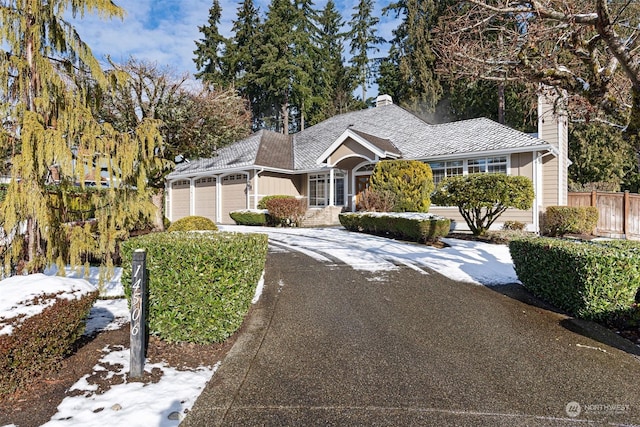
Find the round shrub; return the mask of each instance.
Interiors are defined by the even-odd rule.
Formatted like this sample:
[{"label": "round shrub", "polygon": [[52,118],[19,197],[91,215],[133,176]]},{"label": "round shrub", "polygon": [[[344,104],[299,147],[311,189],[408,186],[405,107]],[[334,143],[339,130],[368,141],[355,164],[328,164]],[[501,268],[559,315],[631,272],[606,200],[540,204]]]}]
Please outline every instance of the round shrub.
[{"label": "round shrub", "polygon": [[272,195],[268,196],[264,196],[258,203],[257,208],[260,209],[267,209],[267,205],[270,200],[289,199],[295,199],[295,197],[290,195]]},{"label": "round shrub", "polygon": [[370,178],[371,190],[379,194],[389,193],[394,195],[393,206],[393,212],[428,212],[431,201],[430,196],[434,189],[432,170],[428,164],[413,160],[386,160],[377,163]]},{"label": "round shrub", "polygon": [[216,225],[213,221],[208,218],[200,216],[188,216],[175,221],[169,227],[167,231],[171,232],[174,231],[195,231],[200,230],[217,231],[218,229]]}]

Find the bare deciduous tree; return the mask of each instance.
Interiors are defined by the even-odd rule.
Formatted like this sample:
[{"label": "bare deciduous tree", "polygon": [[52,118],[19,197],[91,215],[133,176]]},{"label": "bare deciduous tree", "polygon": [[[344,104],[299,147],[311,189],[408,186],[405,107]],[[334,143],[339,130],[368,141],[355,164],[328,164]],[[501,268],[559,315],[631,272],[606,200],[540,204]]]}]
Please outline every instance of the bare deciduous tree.
[{"label": "bare deciduous tree", "polygon": [[607,114],[626,126],[627,135],[636,139],[640,128],[640,66],[639,45],[640,3],[632,0],[515,0],[466,0],[451,8],[440,24],[437,39],[437,49],[442,71],[452,76],[503,81],[515,81],[546,84],[566,91],[570,94],[573,113],[580,113],[587,119],[603,118],[597,114]]}]

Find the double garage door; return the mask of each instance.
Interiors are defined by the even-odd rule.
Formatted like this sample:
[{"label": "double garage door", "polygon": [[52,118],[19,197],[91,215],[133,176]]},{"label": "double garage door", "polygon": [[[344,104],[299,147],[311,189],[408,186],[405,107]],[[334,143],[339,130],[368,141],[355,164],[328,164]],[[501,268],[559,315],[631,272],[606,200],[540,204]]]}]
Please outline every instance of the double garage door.
[{"label": "double garage door", "polygon": [[[193,204],[193,215],[203,216],[217,222],[217,213],[219,208],[222,225],[234,223],[228,212],[247,208],[247,177],[243,174],[235,174],[223,177],[219,180],[214,177],[207,177],[199,178],[194,181],[193,195],[189,180],[173,181],[171,191],[171,216],[174,221],[180,218],[191,215],[191,208]],[[220,191],[220,199],[217,198],[217,191]],[[218,206],[217,200],[221,201]]]}]

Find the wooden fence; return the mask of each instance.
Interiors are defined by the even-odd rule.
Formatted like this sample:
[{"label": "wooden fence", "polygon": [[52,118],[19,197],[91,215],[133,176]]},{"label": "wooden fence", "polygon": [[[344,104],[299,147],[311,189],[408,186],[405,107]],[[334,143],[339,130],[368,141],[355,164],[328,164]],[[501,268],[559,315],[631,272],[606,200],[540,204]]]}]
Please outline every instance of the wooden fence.
[{"label": "wooden fence", "polygon": [[595,233],[596,235],[605,237],[624,238],[631,240],[640,240],[640,194],[626,192],[622,193],[614,193],[593,191],[589,193],[568,193],[568,206],[593,206],[597,207],[599,214],[599,218]]}]

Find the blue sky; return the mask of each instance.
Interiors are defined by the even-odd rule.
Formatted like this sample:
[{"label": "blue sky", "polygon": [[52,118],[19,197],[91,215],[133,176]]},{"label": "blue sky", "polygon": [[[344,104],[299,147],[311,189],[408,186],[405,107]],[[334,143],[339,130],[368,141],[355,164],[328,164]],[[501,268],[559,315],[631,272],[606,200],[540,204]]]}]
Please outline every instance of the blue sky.
[{"label": "blue sky", "polygon": [[[126,13],[124,19],[103,20],[91,15],[86,15],[84,19],[73,22],[82,39],[89,44],[98,59],[103,60],[108,55],[117,63],[125,62],[130,56],[143,60],[155,62],[162,67],[167,66],[177,74],[187,73],[192,74],[196,72],[194,61],[195,40],[202,38],[202,34],[197,30],[199,26],[206,25],[212,0],[114,0]],[[223,13],[220,26],[221,33],[228,36],[240,2],[236,0],[220,0]],[[398,24],[392,20],[382,16],[378,34],[385,39],[391,38],[391,32]],[[349,20],[358,0],[335,0],[345,20]],[[263,15],[268,8],[269,0],[254,0]],[[379,12],[390,0],[377,1],[376,7]],[[315,4],[317,9],[323,8],[327,0],[318,0]]]}]

